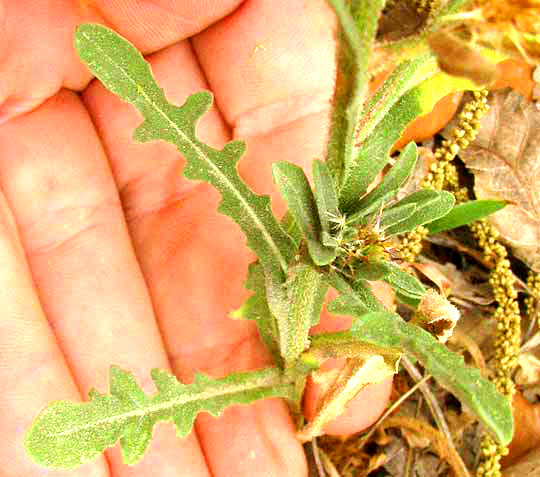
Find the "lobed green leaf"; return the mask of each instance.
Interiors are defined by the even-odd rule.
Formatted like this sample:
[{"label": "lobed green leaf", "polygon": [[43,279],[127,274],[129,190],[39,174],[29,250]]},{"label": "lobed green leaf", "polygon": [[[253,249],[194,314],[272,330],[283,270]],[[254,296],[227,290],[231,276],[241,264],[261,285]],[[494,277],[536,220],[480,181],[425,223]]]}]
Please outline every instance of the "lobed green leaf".
[{"label": "lobed green leaf", "polygon": [[133,104],[143,115],[144,121],[136,130],[134,136],[136,141],[143,142],[161,139],[175,144],[187,161],[183,174],[189,179],[206,181],[220,191],[222,198],[218,210],[233,219],[242,229],[252,250],[256,253],[266,272],[282,280],[295,251],[294,243],[272,214],[268,197],[255,195],[241,179],[237,170],[237,163],[245,150],[245,143],[240,141],[229,142],[222,150],[215,149],[200,141],[195,134],[196,123],[212,104],[212,95],[208,92],[200,92],[190,96],[181,108],[168,102],[163,92],[154,79],[149,65],[133,45],[108,28],[95,24],[83,24],[77,30],[75,44],[80,57],[103,84],[122,99]]},{"label": "lobed green leaf", "polygon": [[75,403],[67,401],[57,401],[48,406],[37,418],[25,438],[25,446],[30,455],[39,463],[48,467],[67,469],[78,467],[93,459],[120,440],[125,462],[132,465],[141,458],[152,436],[153,426],[160,420],[174,420],[179,438],[191,433],[196,414],[205,411],[217,416],[227,407],[233,404],[248,404],[256,400],[272,397],[290,397],[294,391],[294,386],[283,381],[282,373],[275,368],[239,373],[233,373],[223,378],[215,379],[198,373],[193,383],[188,385],[180,383],[174,376],[160,369],[154,369],[151,374],[159,392],[149,397],[141,389],[131,374],[113,365],[110,371],[110,395],[103,395],[94,390],[90,394],[91,400],[85,403]]}]

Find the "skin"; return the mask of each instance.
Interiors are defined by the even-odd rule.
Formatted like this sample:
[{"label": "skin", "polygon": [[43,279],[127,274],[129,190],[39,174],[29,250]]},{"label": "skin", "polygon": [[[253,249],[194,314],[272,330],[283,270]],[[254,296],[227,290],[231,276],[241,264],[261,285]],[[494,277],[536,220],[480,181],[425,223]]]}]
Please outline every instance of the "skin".
[{"label": "skin", "polygon": [[[169,369],[187,383],[196,369],[218,377],[231,371],[258,368],[271,363],[251,322],[231,321],[227,315],[249,295],[242,285],[252,256],[237,225],[216,211],[220,195],[208,185],[187,181],[179,175],[185,162],[172,145],[159,143],[133,144],[130,135],[141,120],[136,110],[105,91],[78,59],[72,45],[75,27],[84,21],[96,21],[111,26],[144,52],[169,99],[180,105],[190,93],[204,88],[213,90],[216,104],[198,125],[199,136],[218,148],[236,136],[247,140],[248,150],[239,171],[256,192],[271,194],[277,214],[285,208],[276,197],[270,175],[270,162],[281,158],[307,167],[314,157],[323,156],[334,77],[334,17],[323,0],[204,0],[20,0],[0,0],[0,304],[2,325],[0,335],[0,432],[3,437],[0,458],[3,477],[75,475],[79,477],[211,476],[306,476],[306,463],[285,404],[277,399],[229,408],[220,419],[200,414],[193,434],[179,441],[171,424],[158,424],[148,452],[137,466],[124,466],[118,446],[74,472],[46,470],[35,465],[23,449],[24,434],[39,411],[54,399],[82,400],[92,386],[106,392],[110,363],[131,371],[147,393],[155,392],[149,371],[155,367]],[[386,383],[363,394],[356,430],[375,419],[390,385]]]}]

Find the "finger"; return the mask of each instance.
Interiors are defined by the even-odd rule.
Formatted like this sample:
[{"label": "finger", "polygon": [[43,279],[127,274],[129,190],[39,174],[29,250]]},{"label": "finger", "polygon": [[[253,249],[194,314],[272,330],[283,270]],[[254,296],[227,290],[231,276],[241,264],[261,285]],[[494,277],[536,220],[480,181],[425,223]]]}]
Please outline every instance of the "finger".
[{"label": "finger", "polygon": [[74,36],[77,26],[85,22],[96,22],[111,26],[146,53],[156,51],[202,30],[214,22],[228,15],[241,4],[243,0],[188,0],[180,2],[176,0],[83,0],[77,1],[55,0],[26,0],[12,1],[0,0],[0,123],[34,109],[59,91],[62,87],[79,90],[89,82],[91,75],[78,58],[74,46]]},{"label": "finger", "polygon": [[[248,294],[243,286],[248,264],[253,258],[238,227],[227,217],[216,212],[220,198],[218,193],[205,184],[190,182],[180,176],[184,161],[173,146],[160,143],[132,144],[132,131],[142,121],[132,107],[121,102],[95,82],[84,95],[85,101],[104,140],[128,216],[130,229],[175,370],[185,380],[191,379],[195,369],[220,377],[232,371],[258,368],[270,364],[252,322],[232,321],[227,314],[239,306]],[[266,475],[304,476],[305,462],[286,408],[281,401],[269,400],[254,405],[229,408],[220,419],[200,416],[197,429],[213,474],[217,476],[243,476],[260,475],[263,468]],[[154,72],[170,101],[181,104],[189,94],[207,86],[188,42],[183,42],[149,58]],[[228,132],[215,107],[198,124],[198,135],[218,148],[228,139]]]},{"label": "finger", "polygon": [[[240,11],[194,37],[192,41],[200,63],[222,113],[238,138],[247,138],[247,152],[239,167],[243,175],[257,192],[275,196],[276,192],[271,180],[271,163],[279,159],[295,163],[305,169],[310,177],[312,159],[324,157],[328,133],[330,102],[334,88],[335,60],[334,17],[324,0],[310,2],[283,0],[268,2],[257,0],[245,5]],[[365,411],[343,419],[343,428],[360,430],[380,414],[380,407],[366,407],[365,397],[370,395],[365,393],[358,397],[359,406]],[[351,320],[323,315],[321,325],[328,329],[337,330],[348,329]],[[371,388],[382,398],[389,386],[387,381],[381,388]],[[307,390],[307,403],[313,402],[318,393]],[[383,408],[387,401],[382,400]]]},{"label": "finger", "polygon": [[147,53],[154,52],[201,31],[220,19],[230,14],[242,4],[244,0],[184,0],[180,2],[176,0],[154,0],[150,1],[132,0],[83,0],[83,5],[91,12],[97,13],[104,19],[106,24],[135,44],[142,52]]},{"label": "finger", "polygon": [[[151,302],[131,245],[114,182],[101,146],[90,119],[76,95],[63,91],[32,113],[8,122],[0,130],[0,180],[19,224],[21,237],[44,308],[84,395],[94,386],[103,392],[108,391],[109,365],[114,364],[131,371],[148,393],[156,392],[149,378],[152,367],[168,368],[168,362],[154,318]],[[118,448],[109,454],[114,476],[145,476],[152,472],[162,475],[178,475],[183,472],[195,476],[208,476],[204,458],[194,435],[182,441],[177,440],[172,426],[157,426],[150,450],[138,465],[130,468],[122,464]]]},{"label": "finger", "polygon": [[314,157],[322,158],[325,150],[331,97],[333,93],[335,68],[334,17],[324,0],[310,2],[283,0],[272,2],[257,0],[245,4],[241,10],[194,37],[192,41],[199,61],[216,99],[216,103],[233,130],[234,137],[248,139],[248,151],[240,163],[240,171],[257,192],[276,195],[271,178],[270,164],[277,159],[291,161],[305,168],[307,174],[311,176],[311,163]]},{"label": "finger", "polygon": [[[40,409],[48,402],[60,399],[80,400],[80,395],[39,303],[18,237],[16,226],[3,194],[0,191],[0,306],[2,313],[0,332],[0,406],[2,417],[0,421],[0,432],[3,437],[0,449],[0,467],[5,477],[66,476],[71,473],[58,471],[47,471],[30,459],[23,446],[25,435]],[[106,461],[102,458],[80,469],[78,475],[86,477],[105,477],[109,475]]]}]

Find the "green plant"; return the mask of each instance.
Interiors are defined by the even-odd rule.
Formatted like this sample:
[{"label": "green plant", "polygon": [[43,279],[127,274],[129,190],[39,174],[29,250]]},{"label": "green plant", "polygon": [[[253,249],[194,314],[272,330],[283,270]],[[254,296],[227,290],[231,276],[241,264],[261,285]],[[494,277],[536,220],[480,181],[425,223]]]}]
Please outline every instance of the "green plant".
[{"label": "green plant", "polygon": [[[125,461],[133,465],[143,454],[151,438],[154,424],[160,420],[174,420],[179,438],[190,433],[197,413],[204,411],[217,415],[230,405],[279,396],[287,399],[301,426],[300,403],[307,376],[331,356],[348,357],[346,372],[328,389],[315,418],[298,432],[304,441],[318,434],[361,388],[395,373],[402,353],[410,354],[478,416],[500,443],[509,443],[514,429],[509,404],[477,370],[465,366],[463,359],[447,350],[440,341],[454,326],[456,310],[442,297],[424,287],[414,276],[402,269],[393,255],[392,238],[424,224],[438,231],[473,221],[504,206],[503,202],[491,201],[454,209],[454,196],[449,192],[421,189],[398,201],[394,198],[417,163],[416,145],[410,143],[378,186],[368,193],[368,187],[388,163],[393,145],[410,120],[430,110],[437,98],[457,88],[473,87],[467,80],[454,79],[439,72],[436,57],[425,47],[408,53],[396,45],[398,67],[374,96],[365,102],[368,63],[384,1],[358,0],[349,5],[342,0],[330,0],[340,22],[338,61],[339,71],[326,161],[313,161],[314,189],[300,168],[280,160],[273,165],[274,180],[289,209],[281,222],[271,213],[269,197],[255,195],[239,177],[236,166],[246,147],[242,141],[233,141],[217,151],[196,138],[195,125],[213,101],[210,92],[200,92],[190,96],[181,108],[169,103],[153,78],[148,64],[132,45],[107,28],[90,24],[80,26],[75,43],[82,59],[107,88],[138,108],[145,120],[134,132],[135,141],[165,140],[174,143],[187,160],[184,175],[191,180],[203,180],[214,186],[223,196],[218,210],[239,224],[258,260],[250,266],[246,287],[254,293],[232,316],[256,321],[263,340],[273,353],[277,367],[232,374],[218,380],[198,373],[193,384],[184,385],[162,369],[151,372],[158,393],[147,397],[129,372],[111,366],[109,395],[91,390],[88,403],[54,402],[40,414],[25,438],[27,451],[40,463],[51,467],[74,468],[90,460],[120,440]],[[355,320],[348,331],[309,336],[310,329],[318,323],[326,293],[331,286],[341,294],[328,307],[330,312],[350,316]],[[398,299],[418,309],[414,324],[405,322],[398,314],[387,311],[372,293],[367,280],[384,280],[395,289]],[[453,1],[431,15],[425,30],[416,39],[417,46],[426,46],[426,32],[437,27],[437,19],[458,9],[462,2]]]}]

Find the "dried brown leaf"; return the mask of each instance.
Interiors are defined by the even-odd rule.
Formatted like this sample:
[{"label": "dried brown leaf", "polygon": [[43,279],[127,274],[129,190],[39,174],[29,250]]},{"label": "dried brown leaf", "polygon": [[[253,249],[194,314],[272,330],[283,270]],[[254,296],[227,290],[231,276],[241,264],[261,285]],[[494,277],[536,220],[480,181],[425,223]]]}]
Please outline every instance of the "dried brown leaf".
[{"label": "dried brown leaf", "polygon": [[456,297],[475,304],[484,306],[493,303],[494,299],[492,290],[487,280],[479,283],[475,273],[478,269],[470,268],[470,271],[464,271],[458,270],[456,266],[450,262],[443,264],[427,259],[423,259],[423,261],[412,265],[438,286],[443,291],[449,296]]},{"label": "dried brown leaf", "polygon": [[482,125],[477,139],[459,155],[475,176],[475,191],[477,198],[505,199],[513,203],[490,217],[490,221],[498,230],[502,239],[512,247],[516,255],[536,271],[540,269],[540,111],[530,102],[516,92],[506,89],[492,94],[489,99],[490,111],[482,120]]},{"label": "dried brown leaf", "polygon": [[515,379],[516,384],[523,386],[527,386],[537,384],[540,380],[540,361],[537,357],[530,353],[521,353],[518,357],[518,370]]},{"label": "dried brown leaf", "polygon": [[425,14],[420,15],[412,2],[391,2],[387,7],[379,22],[378,29],[378,37],[387,41],[391,40],[394,41],[412,34],[416,33],[424,21],[427,15]]},{"label": "dried brown leaf", "polygon": [[384,428],[396,427],[402,429],[406,429],[413,432],[416,432],[430,439],[435,451],[441,459],[446,460],[451,467],[455,475],[459,477],[471,477],[461,458],[454,448],[450,446],[442,433],[428,424],[415,418],[400,416],[394,416],[387,419],[381,426]]}]

